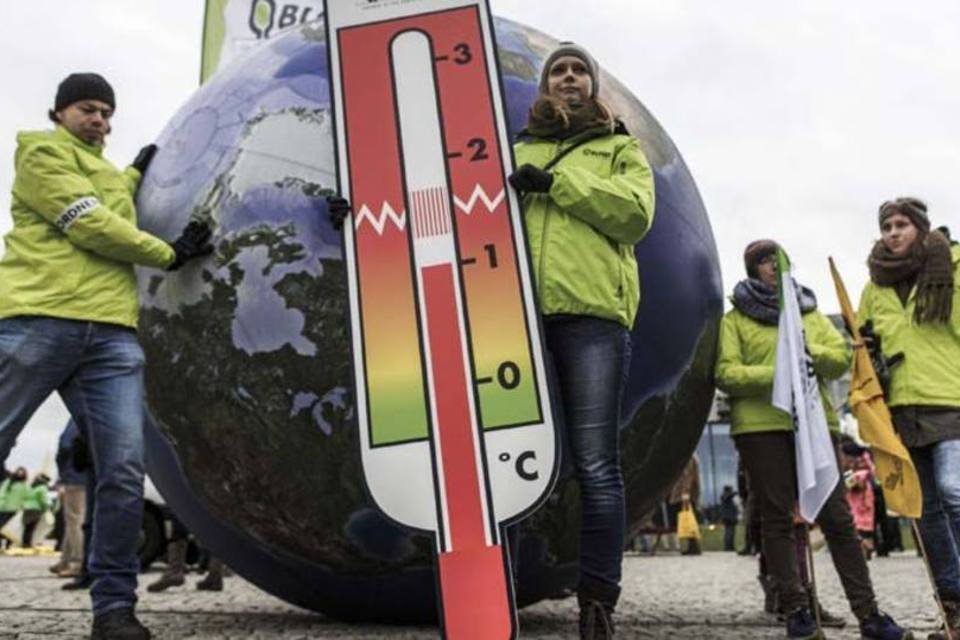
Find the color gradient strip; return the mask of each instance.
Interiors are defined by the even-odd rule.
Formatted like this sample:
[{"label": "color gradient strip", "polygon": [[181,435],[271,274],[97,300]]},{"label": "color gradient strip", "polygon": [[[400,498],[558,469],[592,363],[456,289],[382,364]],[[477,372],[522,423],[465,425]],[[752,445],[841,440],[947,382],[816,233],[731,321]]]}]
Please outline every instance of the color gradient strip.
[{"label": "color gradient strip", "polygon": [[373,447],[427,439],[429,426],[414,282],[398,138],[393,103],[387,43],[396,30],[390,25],[340,31],[339,35],[342,65],[343,91],[350,166],[364,168],[350,172],[350,186],[355,213],[355,237],[364,356],[364,380],[358,382],[367,386],[369,426]]}]

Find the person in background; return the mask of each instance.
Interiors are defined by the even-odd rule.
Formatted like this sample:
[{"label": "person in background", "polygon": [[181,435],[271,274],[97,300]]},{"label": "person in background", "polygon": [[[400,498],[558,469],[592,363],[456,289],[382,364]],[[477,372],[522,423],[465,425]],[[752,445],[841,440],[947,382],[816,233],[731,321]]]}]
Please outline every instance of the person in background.
[{"label": "person in background", "polygon": [[661,499],[658,503],[652,515],[652,519],[656,530],[656,536],[652,545],[652,552],[655,553],[662,548],[666,551],[671,552],[680,552],[679,541],[677,535],[677,512],[672,513],[666,499]]},{"label": "person in background", "polygon": [[97,478],[89,459],[89,446],[82,430],[73,445],[74,466],[80,471],[86,473],[87,479],[85,490],[85,511],[82,525],[83,543],[81,567],[78,575],[60,588],[65,591],[80,590],[86,590],[92,588],[93,580],[89,570],[89,564],[91,553],[93,530],[93,518],[96,511],[96,494]]},{"label": "person in background", "polygon": [[875,478],[874,491],[876,505],[875,509],[876,521],[875,540],[877,540],[877,557],[887,557],[892,552],[898,551],[903,553],[904,549],[899,517],[888,513],[885,501],[884,490],[879,480]]},{"label": "person in background", "polygon": [[[680,511],[687,506],[695,511],[700,499],[699,461],[697,455],[693,454],[686,464],[681,474],[672,487],[667,498],[671,519],[674,523],[674,530],[676,530],[676,525]],[[702,553],[699,540],[695,538],[684,538],[687,542],[686,548],[681,551],[681,555],[698,555]]]},{"label": "person in background", "polygon": [[858,533],[861,539],[864,553],[868,560],[872,558],[875,547],[874,533],[875,525],[875,503],[874,486],[875,474],[872,461],[868,450],[850,440],[842,444],[843,458],[843,477],[848,490],[847,497]]},{"label": "person in background", "polygon": [[736,502],[737,493],[731,485],[725,485],[720,496],[719,514],[719,518],[724,527],[724,551],[731,552],[736,551],[735,542],[736,528],[739,521],[740,514],[740,510]]},{"label": "person in background", "polygon": [[77,469],[75,462],[76,457],[74,451],[75,446],[87,446],[80,436],[76,422],[71,418],[61,433],[58,444],[56,459],[58,470],[58,489],[61,499],[64,527],[60,561],[50,567],[50,571],[60,577],[71,578],[76,577],[80,574],[83,561],[84,538],[82,526],[86,511],[86,495],[87,471]]},{"label": "person in background", "polygon": [[942,229],[932,229],[926,204],[917,198],[903,197],[881,204],[878,217],[880,237],[868,255],[869,279],[860,297],[858,321],[864,324],[861,333],[878,375],[899,436],[908,449],[918,474],[924,498],[919,527],[935,582],[947,615],[946,627],[930,638],[945,639],[960,637],[960,487],[960,305],[960,249]]},{"label": "person in background", "polygon": [[34,535],[38,525],[50,506],[49,495],[49,485],[50,479],[45,473],[39,473],[32,482],[23,502],[23,522],[24,526],[23,543],[23,548],[32,548],[35,542]]},{"label": "person in background", "polygon": [[[768,573],[772,577],[780,607],[787,613],[786,625],[788,638],[811,639],[819,636],[809,593],[804,589],[798,560],[793,516],[798,495],[795,462],[794,424],[790,415],[771,405],[780,308],[776,254],[781,247],[773,240],[759,240],[748,244],[743,255],[747,278],[735,286],[732,298],[733,308],[722,318],[715,374],[718,387],[729,395],[731,406],[731,434],[748,473],[762,521],[762,547]],[[842,483],[838,483],[817,517],[852,611],[859,621],[862,639],[899,640],[913,637],[889,616],[880,612]],[[839,424],[824,381],[841,377],[850,367],[851,355],[843,337],[818,308],[812,290],[796,286],[808,353],[820,384],[821,400],[832,432],[837,432]]]},{"label": "person in background", "polygon": [[[17,467],[0,486],[0,530],[22,509],[29,489],[27,481],[28,477],[27,469],[23,467]],[[5,548],[9,546],[10,540],[0,537],[0,544]]]},{"label": "person in background", "polygon": [[[158,593],[170,588],[184,585],[187,568],[187,555],[190,533],[186,527],[176,516],[172,514],[172,534],[167,546],[167,567],[159,578],[147,587],[149,592]],[[206,576],[196,583],[196,589],[203,591],[221,591],[223,587],[223,580],[226,567],[221,560],[212,554],[206,553]]]},{"label": "person in background", "polygon": [[166,568],[158,579],[147,586],[147,590],[152,593],[162,592],[169,588],[183,585],[185,581],[186,563],[190,532],[186,527],[175,515],[171,514],[172,532],[167,544],[166,555]]},{"label": "person in background", "polygon": [[114,90],[101,75],[76,72],[60,82],[49,116],[53,130],[18,132],[11,205],[12,229],[5,237],[5,251],[0,261],[0,463],[5,462],[17,439],[38,406],[56,391],[87,436],[97,477],[97,501],[89,569],[92,577],[93,640],[149,639],[149,631],[136,619],[137,549],[143,506],[144,462],[143,413],[144,395],[142,375],[144,356],[136,334],[139,311],[135,266],[173,270],[212,251],[208,224],[196,221],[187,225],[180,237],[171,243],[138,229],[134,195],[157,147],[146,146],[126,171],[120,171],[103,156],[116,105]]}]

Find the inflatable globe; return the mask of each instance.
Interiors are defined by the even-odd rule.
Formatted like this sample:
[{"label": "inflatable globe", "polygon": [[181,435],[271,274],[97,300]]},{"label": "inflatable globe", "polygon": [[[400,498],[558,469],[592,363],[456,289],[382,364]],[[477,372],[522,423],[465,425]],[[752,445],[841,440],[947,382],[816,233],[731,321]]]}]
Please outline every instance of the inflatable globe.
[{"label": "inflatable globe", "polygon": [[[150,419],[148,435],[148,472],[172,508],[201,541],[247,579],[286,601],[342,619],[400,623],[436,620],[432,539],[395,527],[374,508],[363,489],[351,386],[347,288],[340,233],[330,227],[324,200],[336,184],[325,36],[322,26],[308,25],[270,41],[219,73],[178,112],[158,140],[160,148],[138,195],[141,226],[160,237],[173,238],[191,217],[212,221],[215,255],[172,273],[140,270],[141,337],[148,359],[146,378]],[[722,304],[718,259],[710,226],[692,177],[670,139],[644,107],[614,77],[602,76],[602,94],[640,140],[656,172],[657,208],[652,232],[636,247],[643,291],[621,424],[621,447],[628,502],[628,523],[632,532],[678,474],[698,441],[712,398],[712,365]],[[546,505],[512,532],[518,549],[517,596],[521,606],[572,588],[577,580],[579,497],[569,464]],[[535,95],[541,61],[557,41],[520,25],[499,18],[495,22],[511,130],[520,131]]]}]

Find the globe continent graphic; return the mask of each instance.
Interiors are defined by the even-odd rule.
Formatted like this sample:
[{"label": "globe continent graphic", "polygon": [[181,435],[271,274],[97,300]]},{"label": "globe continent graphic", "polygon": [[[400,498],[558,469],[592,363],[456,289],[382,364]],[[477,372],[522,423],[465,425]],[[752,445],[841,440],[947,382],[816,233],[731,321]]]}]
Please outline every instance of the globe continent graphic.
[{"label": "globe continent graphic", "polygon": [[[138,203],[142,227],[163,238],[174,238],[191,217],[210,220],[214,228],[215,255],[172,273],[140,270],[141,338],[148,357],[148,470],[169,504],[201,541],[247,579],[289,602],[343,619],[400,623],[436,620],[432,539],[397,528],[378,513],[364,492],[352,398],[345,267],[340,234],[326,221],[325,198],[337,185],[324,29],[314,23],[274,38],[214,76],[175,116],[158,139],[160,150],[142,184]],[[621,450],[628,505],[628,526],[632,532],[681,470],[698,439],[712,400],[712,365],[722,305],[718,258],[707,216],[689,171],[668,136],[636,98],[610,75],[601,76],[602,94],[640,140],[656,174],[657,210],[652,232],[636,248],[643,290],[621,423]],[[555,490],[543,508],[515,529],[518,604],[530,604],[577,584],[579,493],[567,462]],[[494,19],[511,131],[520,131],[535,95],[540,65],[556,40],[514,22]]]}]

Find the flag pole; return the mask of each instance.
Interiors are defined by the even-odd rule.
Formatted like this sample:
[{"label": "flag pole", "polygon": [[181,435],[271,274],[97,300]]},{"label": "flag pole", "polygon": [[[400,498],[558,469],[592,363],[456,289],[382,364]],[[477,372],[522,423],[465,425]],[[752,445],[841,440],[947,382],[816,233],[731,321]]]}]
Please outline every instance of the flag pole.
[{"label": "flag pole", "polygon": [[818,592],[814,564],[814,560],[810,532],[810,523],[804,521],[804,533],[806,537],[806,548],[808,569],[812,591],[812,606],[814,613],[818,636],[820,638],[824,638]]},{"label": "flag pole", "polygon": [[921,554],[922,558],[938,609],[939,613],[948,637],[952,637],[952,630],[949,625],[945,609],[938,590],[923,540],[916,519],[911,518],[910,520],[914,536]]}]

